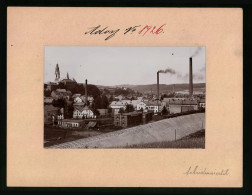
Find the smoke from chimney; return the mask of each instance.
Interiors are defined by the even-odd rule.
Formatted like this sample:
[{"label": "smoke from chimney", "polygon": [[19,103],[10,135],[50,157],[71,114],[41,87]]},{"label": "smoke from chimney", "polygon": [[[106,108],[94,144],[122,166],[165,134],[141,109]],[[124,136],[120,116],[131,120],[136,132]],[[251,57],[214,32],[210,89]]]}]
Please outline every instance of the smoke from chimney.
[{"label": "smoke from chimney", "polygon": [[176,74],[176,71],[170,68],[168,68],[164,70],[160,70],[157,72],[161,73],[165,73]]},{"label": "smoke from chimney", "polygon": [[202,48],[201,47],[197,47],[196,51],[194,53],[191,57],[191,58],[197,56],[195,55],[199,55],[198,54],[201,50]]}]

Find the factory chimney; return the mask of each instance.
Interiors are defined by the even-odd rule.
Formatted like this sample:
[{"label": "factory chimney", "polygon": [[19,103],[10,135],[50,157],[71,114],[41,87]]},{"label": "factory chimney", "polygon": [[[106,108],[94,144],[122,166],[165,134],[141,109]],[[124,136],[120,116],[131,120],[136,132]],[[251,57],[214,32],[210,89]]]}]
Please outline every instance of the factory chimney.
[{"label": "factory chimney", "polygon": [[88,104],[88,100],[87,89],[87,78],[85,81],[85,100],[86,106]]},{"label": "factory chimney", "polygon": [[157,73],[157,98],[159,101],[159,70]]},{"label": "factory chimney", "polygon": [[189,60],[189,96],[192,97],[193,95],[193,77],[192,62],[192,57],[190,57]]}]

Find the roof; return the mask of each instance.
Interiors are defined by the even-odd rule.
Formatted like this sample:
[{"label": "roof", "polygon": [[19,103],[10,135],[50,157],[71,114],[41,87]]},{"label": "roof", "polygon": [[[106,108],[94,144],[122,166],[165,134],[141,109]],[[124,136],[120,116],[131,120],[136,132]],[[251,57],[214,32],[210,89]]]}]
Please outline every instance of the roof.
[{"label": "roof", "polygon": [[[86,99],[85,95],[83,95],[80,97],[82,100],[83,101],[87,100]],[[94,100],[93,96],[88,96],[88,99],[89,101]]]},{"label": "roof", "polygon": [[160,106],[162,104],[160,102],[154,101],[150,101],[146,102],[146,105],[149,106]]},{"label": "roof", "polygon": [[82,102],[76,102],[72,105],[75,106],[84,106],[86,104]]},{"label": "roof", "polygon": [[66,95],[71,95],[72,94],[71,91],[66,91],[66,89],[57,89],[51,92],[56,94],[57,95],[61,95],[59,94]]},{"label": "roof", "polygon": [[93,113],[93,109],[92,109],[87,106],[79,108],[75,108],[75,110],[77,110],[81,112],[84,110],[91,110]]},{"label": "roof", "polygon": [[193,100],[187,99],[185,100],[171,100],[170,99],[169,104],[176,105],[197,105],[198,104],[197,100]]},{"label": "roof", "polygon": [[69,79],[63,79],[59,82],[73,83],[76,83],[76,81]]},{"label": "roof", "polygon": [[185,100],[187,98],[179,98],[176,97],[172,98],[163,98],[163,101],[168,102],[171,100]]},{"label": "roof", "polygon": [[125,106],[126,104],[126,102],[118,101],[112,101],[110,105],[111,106]]},{"label": "roof", "polygon": [[200,98],[199,103],[205,103],[205,99],[201,99]]},{"label": "roof", "polygon": [[66,89],[56,89],[57,92],[66,92]]},{"label": "roof", "polygon": [[80,97],[82,95],[80,94],[73,94],[72,97]]},{"label": "roof", "polygon": [[169,100],[169,104],[176,105],[182,105],[182,101],[184,100]]},{"label": "roof", "polygon": [[51,97],[45,97],[44,100],[45,103],[52,103],[54,99]]},{"label": "roof", "polygon": [[198,104],[197,100],[183,100],[183,105],[197,105]]},{"label": "roof", "polygon": [[143,112],[138,112],[134,111],[136,112],[123,113],[122,115],[126,116],[130,115],[131,116],[141,115],[142,113]]},{"label": "roof", "polygon": [[63,122],[85,122],[83,120],[77,119],[62,119]]},{"label": "roof", "polygon": [[45,111],[54,111],[58,110],[58,108],[51,105],[45,105],[44,108]]},{"label": "roof", "polygon": [[48,82],[44,84],[51,85],[59,85],[57,83],[53,82]]}]

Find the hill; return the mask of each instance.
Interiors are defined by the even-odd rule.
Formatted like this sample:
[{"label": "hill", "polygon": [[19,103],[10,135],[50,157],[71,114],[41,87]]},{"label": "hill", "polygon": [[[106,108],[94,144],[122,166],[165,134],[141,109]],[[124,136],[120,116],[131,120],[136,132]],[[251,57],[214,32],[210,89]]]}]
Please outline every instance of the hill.
[{"label": "hill", "polygon": [[[108,88],[124,87],[129,88],[135,91],[138,91],[142,93],[146,92],[150,92],[152,91],[153,93],[157,92],[157,86],[156,84],[140,85],[135,85],[123,84],[125,85],[107,86],[97,86],[99,89],[99,87]],[[189,86],[189,84],[185,84],[187,83],[183,84],[172,84],[168,85],[164,84],[160,84],[159,87],[160,93],[170,91],[172,91],[174,87],[174,91],[179,91],[188,90]],[[193,85],[194,89],[201,89],[206,87],[205,83],[194,83]]]}]

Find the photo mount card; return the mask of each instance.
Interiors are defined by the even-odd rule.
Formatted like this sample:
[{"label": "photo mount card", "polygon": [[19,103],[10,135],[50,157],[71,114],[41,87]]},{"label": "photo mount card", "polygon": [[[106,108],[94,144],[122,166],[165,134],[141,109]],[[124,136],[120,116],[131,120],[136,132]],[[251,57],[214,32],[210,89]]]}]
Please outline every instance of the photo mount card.
[{"label": "photo mount card", "polygon": [[[8,7],[7,12],[7,108],[7,186],[46,187],[242,187],[242,137],[243,125],[242,106],[243,80],[242,9],[238,8],[93,8],[55,7]],[[204,98],[197,99],[200,94],[195,94],[197,84],[205,84],[201,91]],[[143,90],[130,90],[135,85],[152,85]],[[159,108],[165,97],[170,95],[174,99]],[[71,91],[66,87],[70,82],[80,84]],[[91,85],[96,86],[100,92],[99,97],[95,97]],[[144,124],[144,116],[150,111],[152,118]],[[134,105],[138,97],[146,98],[147,102],[141,101]],[[122,110],[117,105],[112,109],[113,103],[121,104]],[[109,117],[107,125],[100,122]],[[66,97],[71,101],[72,107],[67,104]],[[200,143],[189,144],[199,138]],[[108,92],[111,87],[115,87],[114,92]],[[106,95],[110,95],[107,104],[105,99]],[[71,96],[75,94],[80,94],[79,98]],[[164,106],[168,113],[162,112]],[[205,109],[198,109],[205,104]],[[54,108],[57,113],[52,115]],[[197,105],[192,104],[196,99]],[[109,102],[111,94],[113,99]],[[178,100],[174,98],[187,98]],[[112,112],[108,113],[110,107]],[[179,86],[184,83],[184,87]]]}]

